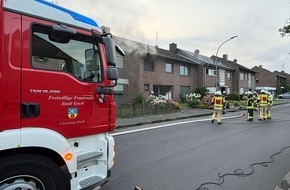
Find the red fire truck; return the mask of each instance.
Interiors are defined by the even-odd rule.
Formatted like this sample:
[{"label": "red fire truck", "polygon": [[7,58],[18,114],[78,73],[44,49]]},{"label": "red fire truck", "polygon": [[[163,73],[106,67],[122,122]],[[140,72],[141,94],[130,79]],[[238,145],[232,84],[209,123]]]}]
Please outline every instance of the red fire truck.
[{"label": "red fire truck", "polygon": [[116,116],[116,107],[113,95],[113,87],[116,83],[118,78],[118,71],[116,67],[116,50],[122,53],[115,44],[110,33],[104,33],[95,21],[81,14],[44,0],[0,0],[0,59],[0,179],[0,190],[68,190],[91,189],[104,183],[107,179],[114,162],[114,138],[108,134],[115,128]]}]

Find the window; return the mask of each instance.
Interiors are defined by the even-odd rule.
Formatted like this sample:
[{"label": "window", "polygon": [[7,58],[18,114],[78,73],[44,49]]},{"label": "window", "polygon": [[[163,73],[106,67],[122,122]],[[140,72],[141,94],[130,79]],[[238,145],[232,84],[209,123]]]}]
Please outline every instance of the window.
[{"label": "window", "polygon": [[155,96],[160,96],[158,95],[165,96],[165,98],[170,99],[172,99],[172,92],[173,86],[167,85],[153,85],[153,91]]},{"label": "window", "polygon": [[240,73],[240,80],[245,80],[245,79],[244,76],[245,78],[244,73]]},{"label": "window", "polygon": [[150,85],[148,84],[144,84],[144,91],[149,91],[150,87]]},{"label": "window", "polygon": [[186,96],[185,95],[190,93],[191,91],[190,86],[180,86],[180,93],[182,96]]},{"label": "window", "polygon": [[212,69],[208,69],[207,67],[206,71],[206,75],[212,76],[216,76],[216,70]]},{"label": "window", "polygon": [[123,56],[121,56],[121,55],[117,53],[116,58],[116,67],[119,68],[123,68],[123,64],[124,66],[123,61]]},{"label": "window", "polygon": [[154,71],[154,61],[151,55],[149,54],[147,54],[144,60],[144,71]]},{"label": "window", "polygon": [[231,93],[231,89],[230,88],[226,88],[226,93],[229,94]]},{"label": "window", "polygon": [[231,73],[229,72],[227,72],[227,79],[230,79],[231,77]]},{"label": "window", "polygon": [[33,68],[46,70],[50,70],[69,73],[80,80],[84,81],[95,82],[101,82],[102,78],[102,73],[101,62],[99,54],[98,46],[96,44],[97,40],[91,37],[77,34],[78,35],[73,35],[65,36],[63,32],[54,31],[50,27],[46,27],[38,25],[32,25],[32,45],[31,64]]},{"label": "window", "polygon": [[245,93],[245,89],[244,88],[240,88],[240,92],[238,93],[243,94]]},{"label": "window", "polygon": [[169,63],[166,63],[166,69],[165,67],[166,73],[173,73],[173,64]]},{"label": "window", "polygon": [[184,66],[180,66],[180,75],[185,76],[189,76],[190,71],[189,67]]},{"label": "window", "polygon": [[215,88],[217,87],[207,87],[207,90],[209,90],[209,93],[215,93],[217,89]]}]

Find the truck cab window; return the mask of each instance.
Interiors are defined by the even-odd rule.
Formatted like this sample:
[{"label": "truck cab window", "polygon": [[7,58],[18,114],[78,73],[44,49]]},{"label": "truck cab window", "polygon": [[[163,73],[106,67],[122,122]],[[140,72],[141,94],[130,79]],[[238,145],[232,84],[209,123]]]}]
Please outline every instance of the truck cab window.
[{"label": "truck cab window", "polygon": [[[102,73],[101,62],[98,48],[96,39],[91,37],[78,34],[71,34],[65,33],[61,31],[53,31],[50,27],[46,27],[38,25],[32,25],[32,51],[31,64],[33,68],[39,69],[56,71],[61,72],[65,72],[69,73],[78,79],[82,81],[93,82],[102,82]],[[53,34],[53,36],[49,35]]]}]

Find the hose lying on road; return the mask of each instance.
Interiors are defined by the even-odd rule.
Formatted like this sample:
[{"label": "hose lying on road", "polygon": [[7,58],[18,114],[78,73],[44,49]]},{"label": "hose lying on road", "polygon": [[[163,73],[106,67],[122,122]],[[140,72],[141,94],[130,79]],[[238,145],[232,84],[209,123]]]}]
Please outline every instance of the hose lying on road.
[{"label": "hose lying on road", "polygon": [[202,184],[196,189],[194,190],[211,190],[208,188],[202,186],[211,185],[221,185],[224,183],[226,175],[227,176],[237,176],[246,177],[253,174],[255,170],[254,167],[255,166],[259,165],[263,167],[267,167],[270,163],[274,162],[274,158],[275,156],[280,154],[286,149],[290,148],[290,146],[284,146],[280,151],[275,153],[270,156],[270,161],[257,162],[250,165],[250,172],[246,173],[242,170],[244,169],[237,169],[232,173],[227,173],[223,174],[219,173],[218,176],[220,180],[221,178],[221,182],[206,182]]}]

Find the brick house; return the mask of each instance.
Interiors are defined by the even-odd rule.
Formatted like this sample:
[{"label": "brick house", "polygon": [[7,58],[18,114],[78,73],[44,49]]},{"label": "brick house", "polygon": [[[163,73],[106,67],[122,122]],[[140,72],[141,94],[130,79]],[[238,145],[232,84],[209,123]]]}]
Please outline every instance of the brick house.
[{"label": "brick house", "polygon": [[[221,57],[211,56],[211,59],[216,59],[219,66],[220,63],[223,67],[220,68],[220,81],[228,81],[229,86],[224,85],[225,89],[231,88],[230,89],[230,91],[233,92],[237,93],[241,95],[248,91],[252,91],[255,89],[256,85],[256,78],[255,80],[256,73],[255,71],[248,68],[238,63],[237,59],[232,60],[232,61],[228,59],[228,55],[224,54],[222,58]],[[232,70],[228,71],[222,68],[226,66],[233,69]],[[221,83],[221,88],[223,87]]]},{"label": "brick house", "polygon": [[[176,101],[180,101],[180,95],[184,95],[193,91],[197,87],[206,87],[210,92],[214,93],[217,89],[217,78],[219,82],[219,89],[228,93],[236,92],[242,94],[248,90],[255,90],[255,76],[256,72],[245,67],[237,63],[237,60],[229,61],[227,55],[224,55],[223,58],[212,56],[210,58],[200,54],[198,50],[192,52],[177,48],[176,43],[171,43],[168,50],[160,48],[157,46],[151,46],[123,38],[114,36],[116,42],[127,54],[123,57],[117,55],[117,65],[120,77],[118,81],[118,85],[115,88],[117,104],[129,103],[140,91],[146,98],[153,92],[154,95],[163,95]],[[217,77],[216,68],[218,68],[219,77]]]},{"label": "brick house", "polygon": [[255,90],[259,92],[259,91],[264,90],[269,92],[273,95],[275,96],[276,94],[277,76],[278,75],[262,67],[262,65],[260,65],[252,68],[252,70],[256,72],[257,73],[256,78],[256,86]]},{"label": "brick house", "polygon": [[114,38],[117,44],[125,51],[126,55],[123,57],[119,57],[117,66],[119,70],[120,78],[119,83],[115,90],[117,92],[116,97],[118,104],[127,103],[131,101],[138,93],[142,92],[146,98],[153,92],[155,96],[163,95],[170,99],[177,101],[180,101],[179,94],[184,95],[194,90],[198,85],[197,81],[199,70],[199,65],[197,62],[188,59],[156,46],[152,46],[115,36]]},{"label": "brick house", "polygon": [[199,64],[199,70],[197,83],[199,87],[206,87],[210,93],[214,93],[217,89],[227,92],[228,94],[234,92],[240,94],[244,94],[246,91],[255,89],[255,72],[248,68],[242,65],[238,64],[236,59],[232,61],[228,60],[228,56],[226,53],[222,58],[214,56],[208,57],[200,54],[199,49],[192,52],[178,48],[175,43],[170,43],[169,50],[174,53],[196,62]]},{"label": "brick house", "polygon": [[281,72],[277,71],[274,71],[274,72],[277,76],[277,82],[278,82],[276,87],[278,88],[276,90],[278,95],[279,94],[286,92],[290,90],[290,74],[287,73],[282,70]]},{"label": "brick house", "polygon": [[183,49],[177,48],[177,46],[175,43],[171,43],[169,49],[170,51],[194,61],[199,63],[199,70],[197,83],[199,87],[206,87],[209,91],[210,93],[214,93],[218,89],[217,86],[217,80],[218,82],[219,80],[220,90],[225,91],[230,94],[233,84],[231,78],[235,70],[234,68],[224,64],[221,62],[218,63],[219,72],[220,76],[218,80],[216,70],[217,66],[214,61],[214,60],[206,56],[202,55],[201,55],[199,50],[196,50],[193,52],[188,51]]}]

